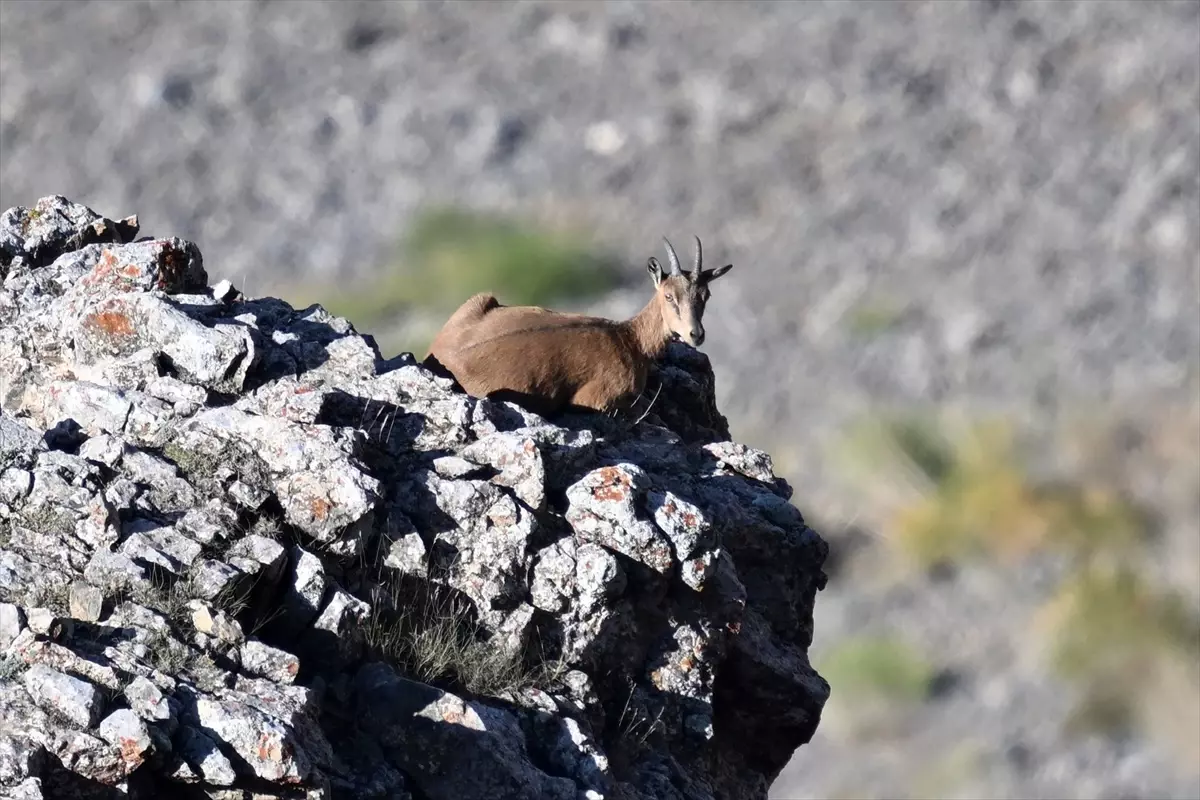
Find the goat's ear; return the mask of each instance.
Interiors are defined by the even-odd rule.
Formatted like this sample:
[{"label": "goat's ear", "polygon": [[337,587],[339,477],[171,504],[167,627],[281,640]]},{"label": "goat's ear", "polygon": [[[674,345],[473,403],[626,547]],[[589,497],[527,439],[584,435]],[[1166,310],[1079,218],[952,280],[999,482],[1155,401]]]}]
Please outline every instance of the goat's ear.
[{"label": "goat's ear", "polygon": [[714,270],[705,270],[701,273],[702,283],[706,284],[712,282],[726,273],[732,268],[733,264],[729,264]]},{"label": "goat's ear", "polygon": [[661,266],[655,257],[650,257],[647,264],[647,271],[651,276],[655,286],[659,285],[663,279],[663,274]]}]

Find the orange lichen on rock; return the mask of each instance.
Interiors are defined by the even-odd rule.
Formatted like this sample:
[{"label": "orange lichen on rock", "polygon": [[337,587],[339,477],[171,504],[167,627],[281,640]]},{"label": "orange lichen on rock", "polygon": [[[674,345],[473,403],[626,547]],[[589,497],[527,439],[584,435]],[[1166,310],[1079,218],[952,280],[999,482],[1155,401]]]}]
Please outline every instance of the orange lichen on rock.
[{"label": "orange lichen on rock", "polygon": [[327,500],[323,498],[318,497],[312,499],[310,503],[310,507],[313,517],[318,520],[323,521],[328,518],[329,513],[332,508],[332,504]]},{"label": "orange lichen on rock", "polygon": [[136,335],[136,331],[128,315],[119,311],[97,311],[87,316],[83,322],[86,327],[111,339],[121,339],[130,338]]},{"label": "orange lichen on rock", "polygon": [[599,472],[604,483],[594,489],[592,493],[594,498],[601,501],[610,501],[619,502],[627,499],[631,483],[629,476],[615,467],[604,467]]}]

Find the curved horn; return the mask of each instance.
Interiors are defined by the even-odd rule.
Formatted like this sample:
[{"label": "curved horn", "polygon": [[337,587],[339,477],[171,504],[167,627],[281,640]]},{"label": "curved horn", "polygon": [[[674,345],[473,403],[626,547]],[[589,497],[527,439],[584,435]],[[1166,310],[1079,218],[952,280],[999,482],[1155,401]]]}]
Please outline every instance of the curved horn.
[{"label": "curved horn", "polygon": [[681,275],[682,273],[680,262],[676,253],[670,242],[669,242],[664,235],[663,239],[668,257],[671,275]]},{"label": "curved horn", "polygon": [[702,267],[702,247],[700,237],[694,236],[696,251],[694,265],[694,269],[691,275],[691,280],[694,284],[699,281]]}]

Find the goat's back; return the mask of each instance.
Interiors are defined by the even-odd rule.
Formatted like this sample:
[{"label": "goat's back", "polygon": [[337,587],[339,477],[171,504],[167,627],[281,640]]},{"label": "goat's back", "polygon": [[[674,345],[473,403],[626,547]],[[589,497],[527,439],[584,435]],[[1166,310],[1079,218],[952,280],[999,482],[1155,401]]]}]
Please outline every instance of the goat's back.
[{"label": "goat's back", "polygon": [[512,393],[541,399],[556,409],[570,403],[583,386],[600,382],[614,395],[629,391],[640,391],[644,371],[618,323],[596,317],[552,311],[537,307],[500,305],[493,295],[483,294],[470,298],[451,317],[435,339],[429,353],[473,396],[482,397],[497,393]]}]

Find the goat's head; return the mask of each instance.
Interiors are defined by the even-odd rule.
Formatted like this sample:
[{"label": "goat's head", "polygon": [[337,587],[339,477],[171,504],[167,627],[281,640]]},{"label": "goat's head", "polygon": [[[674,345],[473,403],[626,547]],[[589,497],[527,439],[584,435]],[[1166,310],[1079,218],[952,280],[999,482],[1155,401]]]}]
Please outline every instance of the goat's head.
[{"label": "goat's head", "polygon": [[732,269],[732,263],[714,270],[702,270],[702,247],[699,237],[695,237],[696,251],[693,270],[687,273],[682,269],[677,254],[668,240],[663,237],[670,269],[665,272],[656,258],[651,257],[646,267],[654,282],[665,332],[672,337],[686,342],[696,348],[703,343],[705,336],[702,319],[706,303],[710,295],[708,284]]}]

